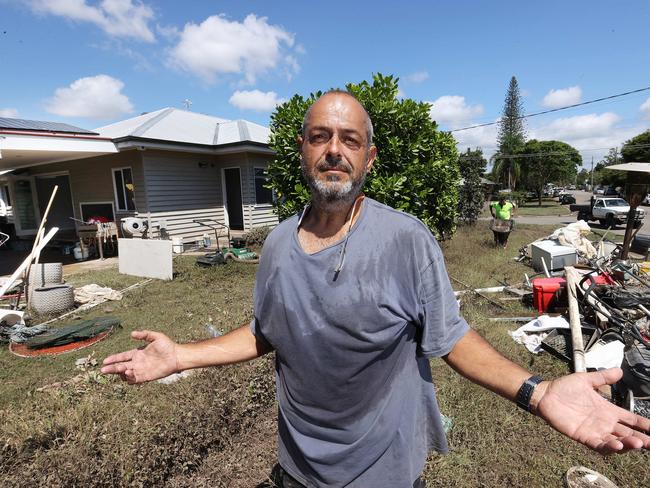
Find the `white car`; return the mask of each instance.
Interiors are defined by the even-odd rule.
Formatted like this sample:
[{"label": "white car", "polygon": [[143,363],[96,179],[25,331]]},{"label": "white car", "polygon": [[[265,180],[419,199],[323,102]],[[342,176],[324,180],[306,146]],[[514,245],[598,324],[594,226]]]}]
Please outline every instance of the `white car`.
[{"label": "white car", "polygon": [[[599,220],[600,224],[609,227],[613,227],[619,224],[623,224],[627,222],[627,218],[630,207],[628,203],[622,198],[606,198],[596,198],[592,210],[592,215],[595,220]],[[641,221],[645,216],[645,210],[637,210],[636,219]]]}]

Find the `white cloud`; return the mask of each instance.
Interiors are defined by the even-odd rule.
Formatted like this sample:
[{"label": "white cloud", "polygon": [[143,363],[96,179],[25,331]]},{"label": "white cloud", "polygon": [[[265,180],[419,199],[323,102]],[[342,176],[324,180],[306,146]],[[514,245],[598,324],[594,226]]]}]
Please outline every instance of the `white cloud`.
[{"label": "white cloud", "polygon": [[156,29],[157,33],[170,41],[176,41],[180,33],[178,27],[171,25],[163,25],[157,24]]},{"label": "white cloud", "polygon": [[406,98],[406,94],[399,86],[397,91],[396,98],[401,99],[402,99]]},{"label": "white cloud", "polygon": [[103,0],[96,5],[90,5],[84,0],[31,0],[30,5],[32,10],[37,13],[54,15],[74,21],[93,23],[110,35],[117,37],[125,37],[134,38],[153,43],[155,37],[148,24],[154,17],[154,12],[152,8],[145,4],[138,1],[128,0]]},{"label": "white cloud", "polygon": [[5,109],[0,109],[0,117],[13,118],[17,118],[18,116],[18,110],[14,108],[3,108]]},{"label": "white cloud", "polygon": [[257,76],[283,65],[293,73],[298,69],[297,60],[286,51],[294,46],[294,35],[279,26],[269,24],[266,17],[258,17],[251,13],[241,22],[229,20],[222,15],[216,15],[209,17],[200,24],[187,23],[181,33],[179,43],[170,50],[169,64],[198,76],[206,82],[211,84],[219,75],[243,75],[246,83],[253,83]]},{"label": "white cloud", "polygon": [[647,129],[641,125],[633,126],[618,127],[617,124],[622,120],[619,115],[611,112],[607,112],[600,114],[589,114],[555,119],[548,123],[535,127],[529,127],[528,139],[551,140],[559,140],[569,144],[581,152],[584,164],[587,165],[593,155],[595,161],[599,161],[612,147],[620,147],[625,141]]},{"label": "white cloud", "polygon": [[242,110],[251,110],[265,112],[271,111],[279,104],[284,102],[284,99],[278,98],[277,94],[273,91],[265,92],[258,90],[254,90],[250,91],[235,91],[229,100],[230,104]]},{"label": "white cloud", "polygon": [[556,119],[549,123],[536,129],[531,129],[529,134],[530,138],[535,138],[545,140],[577,140],[586,138],[606,136],[612,131],[615,125],[621,118],[617,114],[610,112],[599,114],[590,114]]},{"label": "white cloud", "polygon": [[424,81],[429,78],[429,76],[428,72],[424,71],[420,71],[408,75],[405,77],[406,81],[413,83],[420,83]]},{"label": "white cloud", "polygon": [[582,89],[578,86],[563,88],[565,89],[550,90],[545,96],[542,101],[542,106],[549,108],[558,108],[580,103],[582,95]]},{"label": "white cloud", "polygon": [[46,109],[49,113],[67,117],[81,117],[102,120],[115,118],[133,111],[133,107],[127,96],[120,92],[124,86],[123,82],[107,75],[100,74],[96,76],[81,78],[75,81],[68,87],[56,89],[54,96],[46,102]]},{"label": "white cloud", "polygon": [[642,113],[644,116],[644,118],[650,118],[650,96],[639,108],[639,109]]},{"label": "white cloud", "polygon": [[471,125],[470,120],[483,114],[483,106],[479,104],[475,105],[468,105],[462,96],[445,95],[440,97],[431,103],[432,107],[430,111],[431,118],[440,124],[444,124],[448,125],[452,128],[457,128],[464,124]]},{"label": "white cloud", "polygon": [[[496,144],[498,125],[492,125],[490,126],[484,126],[462,131],[452,133],[457,142],[457,147],[459,151],[464,151],[468,148],[481,148],[485,157],[489,159],[494,152],[496,152]],[[471,123],[467,125],[472,125]]]}]

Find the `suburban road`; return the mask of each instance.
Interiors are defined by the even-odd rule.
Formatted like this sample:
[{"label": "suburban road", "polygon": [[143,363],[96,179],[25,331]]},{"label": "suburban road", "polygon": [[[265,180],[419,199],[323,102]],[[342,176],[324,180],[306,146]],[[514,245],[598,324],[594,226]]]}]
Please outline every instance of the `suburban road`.
[{"label": "suburban road", "polygon": [[[563,226],[577,221],[577,211],[571,214],[560,216],[520,216],[516,218],[516,222],[521,224],[554,225]],[[588,204],[592,193],[583,191],[569,191],[575,196],[577,204]],[[641,206],[640,208],[644,209],[646,214],[644,218],[644,224],[640,231],[642,233],[650,233],[650,206]],[[617,226],[612,232],[623,236],[625,232],[625,226]],[[594,229],[605,229],[597,221],[587,223]]]}]

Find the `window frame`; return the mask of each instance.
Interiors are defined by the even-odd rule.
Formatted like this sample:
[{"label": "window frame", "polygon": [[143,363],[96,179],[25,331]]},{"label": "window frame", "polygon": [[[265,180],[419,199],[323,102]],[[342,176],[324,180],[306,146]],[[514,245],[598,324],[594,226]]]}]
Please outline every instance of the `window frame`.
[{"label": "window frame", "polygon": [[255,206],[273,205],[276,200],[275,190],[270,189],[271,195],[271,200],[267,202],[258,202],[257,193],[257,182],[258,178],[256,174],[256,169],[260,169],[267,174],[265,178],[265,183],[268,182],[268,167],[260,166],[253,166],[253,178],[255,190]]},{"label": "window frame", "polygon": [[[83,201],[79,203],[79,212],[80,210],[79,217],[82,221],[84,216],[83,207],[85,205],[111,205],[113,216],[113,221],[119,222],[117,215],[114,201]],[[80,224],[83,225],[85,224]]]},{"label": "window frame", "polygon": [[[133,209],[128,209],[128,202],[126,201],[127,189],[124,182],[124,175],[123,170],[127,169],[130,170],[132,182],[134,174],[131,166],[125,166],[123,167],[119,167],[111,168],[111,173],[114,191],[114,213],[133,213],[137,212],[137,207],[135,203],[135,185],[133,192]],[[125,209],[120,208],[120,203],[118,198],[117,185],[115,175],[119,171],[121,175],[123,188],[124,199]]]}]

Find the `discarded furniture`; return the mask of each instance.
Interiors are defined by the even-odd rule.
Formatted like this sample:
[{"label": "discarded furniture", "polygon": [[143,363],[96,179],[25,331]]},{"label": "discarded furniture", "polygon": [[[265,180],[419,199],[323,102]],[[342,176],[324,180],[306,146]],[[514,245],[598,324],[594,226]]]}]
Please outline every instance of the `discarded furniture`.
[{"label": "discarded furniture", "polygon": [[99,223],[83,225],[78,226],[78,233],[82,255],[85,255],[84,250],[95,250],[100,259],[104,259],[104,254],[105,248],[115,249],[115,242],[119,237],[117,225],[113,222],[108,222],[104,223]]}]

